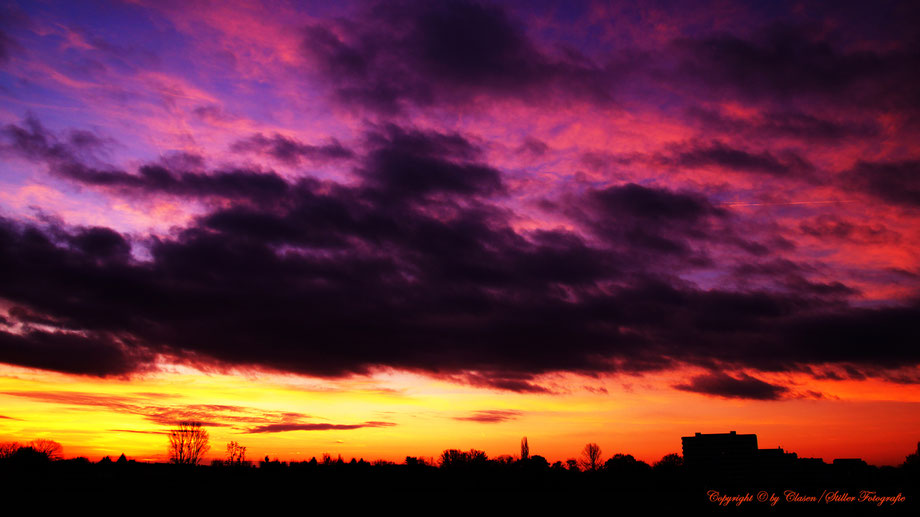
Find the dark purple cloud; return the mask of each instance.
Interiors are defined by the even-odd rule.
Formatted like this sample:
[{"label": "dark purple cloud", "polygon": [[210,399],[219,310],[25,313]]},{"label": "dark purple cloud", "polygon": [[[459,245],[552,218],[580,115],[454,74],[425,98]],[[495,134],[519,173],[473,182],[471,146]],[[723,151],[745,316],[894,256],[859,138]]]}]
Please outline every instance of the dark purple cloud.
[{"label": "dark purple cloud", "polygon": [[453,417],[454,420],[465,421],[469,421],[481,423],[499,423],[516,419],[523,413],[521,411],[513,410],[482,410],[480,411],[476,411],[467,416]]},{"label": "dark purple cloud", "polygon": [[[91,139],[60,140],[29,120],[24,126],[6,126],[6,150],[47,163],[85,185],[127,188],[134,195],[220,196],[225,201],[170,235],[137,242],[109,228],[71,228],[50,221],[40,226],[0,219],[0,297],[20,308],[6,314],[7,327],[0,338],[0,361],[72,373],[119,376],[150,367],[156,353],[196,364],[211,362],[326,376],[344,376],[382,366],[418,371],[481,387],[522,392],[550,392],[534,380],[545,372],[651,371],[685,363],[782,371],[828,362],[875,375],[882,369],[920,363],[917,301],[863,308],[854,305],[856,290],[840,282],[811,279],[812,268],[790,261],[771,262],[764,258],[777,244],[746,236],[741,218],[698,192],[629,183],[592,186],[544,202],[540,208],[571,220],[577,229],[514,230],[514,214],[498,203],[508,192],[501,172],[484,161],[478,146],[460,135],[385,125],[366,135],[363,154],[355,158],[354,181],[348,185],[308,178],[290,181],[272,173],[175,172],[160,164],[142,166],[138,174],[92,172],[77,154]],[[714,264],[716,249],[739,253],[748,266],[736,268],[736,284],[704,289],[685,279]]]},{"label": "dark purple cloud", "polygon": [[585,153],[582,158],[583,163],[593,169],[602,170],[608,165],[633,165],[638,164],[656,168],[665,167],[680,169],[709,169],[724,172],[770,176],[782,179],[814,180],[815,167],[799,153],[789,149],[778,152],[749,150],[733,146],[719,140],[714,140],[707,142],[696,141],[689,143],[671,144],[659,152],[646,154],[636,153],[617,155],[594,152]]},{"label": "dark purple cloud", "polygon": [[31,329],[21,333],[0,331],[0,362],[41,369],[102,377],[129,374],[143,369],[155,358],[142,347],[131,347],[126,345],[113,335],[105,333],[76,333],[59,331],[51,332]]},{"label": "dark purple cloud", "polygon": [[[838,296],[815,295],[809,288],[784,292],[704,290],[647,277],[653,266],[646,263],[646,280],[603,264],[611,258],[572,234],[535,235],[528,239],[496,224],[495,215],[478,209],[447,220],[434,219],[410,205],[369,211],[356,192],[346,189],[327,194],[312,192],[285,211],[255,214],[266,218],[266,228],[286,223],[286,231],[264,232],[212,224],[219,210],[175,238],[153,242],[148,263],[114,252],[99,261],[97,246],[79,247],[79,233],[54,241],[39,229],[5,222],[0,233],[1,295],[82,334],[62,336],[37,331],[6,337],[4,362],[77,373],[118,375],[140,367],[146,351],[321,375],[342,375],[380,364],[430,372],[487,372],[466,382],[518,391],[535,391],[531,375],[552,371],[640,371],[673,366],[676,360],[707,365],[715,361],[764,369],[788,369],[798,363],[832,363],[893,367],[920,362],[916,349],[918,306],[854,309]],[[675,215],[704,217],[713,210],[699,201],[657,208],[646,200],[622,201],[625,190],[612,196],[622,210],[664,220]],[[591,267],[565,269],[576,258]],[[107,361],[86,352],[106,349]],[[270,340],[270,350],[252,345]],[[67,229],[57,228],[54,234],[68,236]]]},{"label": "dark purple cloud", "polygon": [[[311,71],[327,84],[338,104],[350,108],[361,106],[387,115],[414,106],[448,105],[462,108],[479,99],[512,99],[532,106],[581,101],[610,107],[668,97],[704,114],[699,106],[733,99],[767,108],[755,121],[740,121],[710,112],[698,121],[715,130],[829,141],[878,133],[877,121],[855,112],[918,110],[920,102],[915,86],[920,80],[920,43],[913,37],[892,38],[891,34],[866,34],[866,16],[874,17],[887,27],[902,26],[919,18],[915,10],[889,6],[874,13],[840,10],[831,21],[794,16],[776,16],[781,10],[794,11],[793,5],[778,5],[762,20],[736,24],[734,32],[709,28],[677,25],[683,34],[657,48],[642,40],[614,37],[600,46],[585,41],[575,45],[564,39],[535,40],[540,31],[525,32],[525,20],[500,5],[470,1],[437,2],[378,2],[344,20],[314,24],[305,30],[303,49]],[[827,117],[828,108],[857,108],[846,122]],[[585,14],[585,23],[592,29],[595,20]]]},{"label": "dark purple cloud", "polygon": [[74,247],[87,255],[104,259],[109,258],[123,259],[130,253],[131,247],[128,241],[121,235],[111,229],[98,227],[92,227],[81,230],[72,237],[72,243]]},{"label": "dark purple cloud", "polygon": [[459,375],[446,376],[446,379],[455,382],[483,388],[506,391],[511,391],[521,393],[552,393],[550,390],[533,382],[531,375],[525,372],[513,372],[496,370],[498,371],[476,372],[469,372]]},{"label": "dark purple cloud", "polygon": [[338,100],[345,105],[358,105],[384,112],[398,111],[407,105],[421,105],[468,100],[480,93],[505,98],[534,99],[539,95],[554,97],[573,93],[594,100],[609,100],[608,71],[573,51],[552,56],[541,50],[524,33],[517,20],[513,20],[502,7],[475,2],[459,1],[437,3],[409,1],[381,3],[370,7],[361,19],[355,19],[335,25],[315,25],[306,29],[303,48],[308,60],[325,76]]},{"label": "dark purple cloud", "polygon": [[624,258],[624,266],[629,266],[642,252],[653,255],[679,257],[691,261],[705,262],[708,258],[694,250],[693,241],[719,240],[730,236],[726,233],[717,234],[717,229],[725,229],[730,213],[715,206],[704,196],[691,192],[676,192],[665,188],[649,187],[629,183],[589,191],[583,196],[570,201],[565,210],[598,238],[608,242],[611,247],[633,256]]},{"label": "dark purple cloud", "polygon": [[907,160],[903,161],[875,162],[860,161],[850,170],[843,173],[842,178],[845,185],[866,193],[892,204],[910,207],[920,207],[920,160]]},{"label": "dark purple cloud", "polygon": [[87,185],[100,188],[109,188],[142,195],[154,193],[182,196],[205,197],[220,197],[265,202],[283,197],[291,186],[276,173],[244,169],[224,170],[208,173],[195,172],[184,170],[171,170],[168,165],[201,168],[201,160],[187,154],[167,156],[163,163],[155,163],[141,166],[136,174],[116,169],[95,167],[87,164],[92,158],[92,152],[103,144],[103,139],[84,131],[72,132],[67,139],[61,139],[46,129],[35,118],[27,117],[23,125],[8,124],[0,132],[0,150],[46,164],[53,174]]},{"label": "dark purple cloud", "polygon": [[129,193],[136,192],[143,194],[157,192],[170,195],[202,197],[214,196],[241,199],[249,199],[259,202],[275,199],[289,188],[288,183],[275,173],[247,170],[218,171],[210,174],[176,171],[172,171],[160,165],[146,165],[139,168],[137,175],[117,170],[99,170],[86,167],[78,163],[70,163],[54,169],[58,174],[87,185],[123,190]]},{"label": "dark purple cloud", "polygon": [[236,118],[225,111],[220,105],[204,105],[198,106],[192,109],[192,113],[204,121],[213,123],[214,122],[221,122],[234,119]]},{"label": "dark purple cloud", "polygon": [[169,405],[158,399],[169,398],[159,394],[114,395],[84,392],[56,392],[12,391],[2,393],[3,395],[19,397],[38,402],[75,406],[101,407],[115,412],[139,415],[149,421],[161,426],[172,426],[181,421],[198,421],[208,426],[229,427],[255,432],[275,432],[287,430],[319,430],[352,429],[363,427],[384,427],[396,424],[372,421],[354,425],[345,425],[307,422],[313,416],[297,412],[277,411],[264,410],[245,406],[213,404],[177,404]]},{"label": "dark purple cloud", "polygon": [[701,88],[695,94],[789,106],[810,101],[841,106],[850,104],[885,110],[906,109],[916,110],[920,105],[920,97],[913,86],[920,82],[920,56],[916,41],[903,40],[901,44],[884,49],[849,49],[840,43],[853,40],[845,34],[828,31],[818,24],[800,24],[776,23],[749,36],[722,33],[700,37],[683,37],[673,41],[672,50],[678,59],[677,76],[685,81],[685,87],[696,84]]},{"label": "dark purple cloud", "polygon": [[770,259],[766,260],[751,260],[733,267],[733,272],[740,285],[756,285],[758,281],[765,280],[770,281],[775,289],[782,289],[788,292],[803,294],[809,294],[816,297],[822,297],[829,301],[838,300],[855,295],[859,295],[859,291],[838,281],[824,282],[808,280],[808,274],[816,272],[814,267],[784,259]]},{"label": "dark purple cloud", "polygon": [[538,139],[531,137],[527,137],[522,144],[518,147],[517,152],[520,154],[532,157],[540,157],[547,153],[550,149],[546,143]]},{"label": "dark purple cloud", "polygon": [[714,141],[708,144],[691,146],[679,150],[671,157],[663,157],[662,161],[680,167],[695,169],[696,168],[717,167],[724,170],[785,177],[794,176],[802,178],[808,176],[815,170],[814,166],[794,151],[786,151],[777,156],[768,151],[755,152],[734,148],[720,141]]},{"label": "dark purple cloud", "polygon": [[738,398],[760,400],[778,400],[790,390],[783,386],[771,384],[743,373],[736,377],[720,372],[713,373],[692,377],[688,383],[675,385],[676,389],[727,398]]},{"label": "dark purple cloud", "polygon": [[440,194],[466,196],[485,196],[504,193],[504,188],[500,172],[496,169],[474,161],[478,156],[478,150],[462,136],[404,130],[391,125],[385,132],[372,134],[370,138],[374,148],[367,158],[367,162],[361,173],[367,186],[389,199],[415,198]]},{"label": "dark purple cloud", "polygon": [[247,138],[242,139],[232,144],[231,150],[241,153],[253,153],[266,155],[289,165],[297,165],[304,161],[308,162],[319,163],[345,159],[353,157],[354,153],[335,140],[323,145],[310,145],[276,133],[270,137],[258,133]]},{"label": "dark purple cloud", "polygon": [[374,421],[370,421],[360,424],[332,424],[328,423],[272,424],[251,428],[248,432],[253,433],[268,433],[298,431],[316,431],[339,430],[351,430],[370,427],[384,427],[395,426],[395,423]]},{"label": "dark purple cloud", "polygon": [[802,111],[793,111],[788,108],[781,111],[769,111],[745,119],[697,107],[691,107],[685,111],[692,121],[696,121],[704,131],[728,136],[741,134],[747,137],[758,138],[786,138],[819,143],[837,143],[844,141],[876,137],[882,132],[879,124],[873,120],[837,120],[824,115],[819,116]]},{"label": "dark purple cloud", "polygon": [[685,221],[689,224],[696,224],[708,217],[721,215],[725,212],[714,207],[701,195],[690,193],[676,193],[665,189],[645,187],[631,183],[624,185],[612,187],[592,192],[591,199],[602,216],[611,219],[636,219],[655,224]]},{"label": "dark purple cloud", "polygon": [[823,215],[803,221],[799,224],[799,228],[804,234],[823,239],[881,244],[888,243],[898,243],[901,239],[901,234],[880,223],[868,224],[863,224],[859,222],[829,215]]},{"label": "dark purple cloud", "polygon": [[81,151],[94,148],[99,146],[101,139],[89,132],[85,131],[73,132],[70,138],[61,139],[47,130],[38,119],[30,115],[24,119],[22,125],[10,124],[5,125],[0,133],[4,139],[0,150],[38,161],[57,162],[67,162],[76,161]]}]

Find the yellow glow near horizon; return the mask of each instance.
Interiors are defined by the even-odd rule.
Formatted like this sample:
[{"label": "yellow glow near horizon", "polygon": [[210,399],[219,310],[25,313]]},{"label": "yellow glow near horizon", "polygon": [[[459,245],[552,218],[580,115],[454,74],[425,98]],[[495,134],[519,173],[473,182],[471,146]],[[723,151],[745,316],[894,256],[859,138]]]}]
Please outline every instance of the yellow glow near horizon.
[{"label": "yellow glow near horizon", "polygon": [[[207,459],[223,458],[226,443],[233,440],[247,446],[247,458],[257,460],[266,456],[288,461],[308,460],[323,454],[401,462],[407,456],[437,457],[446,448],[483,449],[491,456],[517,455],[520,438],[527,435],[533,452],[553,461],[576,457],[586,442],[597,442],[606,456],[625,452],[651,463],[672,452],[680,452],[680,437],[697,432],[735,431],[759,434],[761,447],[783,447],[804,457],[862,457],[875,464],[897,464],[914,448],[920,423],[920,387],[875,381],[822,381],[786,374],[771,380],[824,394],[822,398],[796,396],[778,401],[719,399],[673,389],[694,372],[682,370],[637,376],[586,377],[558,373],[539,380],[555,394],[504,392],[461,385],[407,372],[380,371],[368,376],[331,380],[262,372],[204,372],[183,366],[165,365],[158,371],[126,379],[96,379],[0,365],[0,441],[27,441],[47,437],[63,444],[66,457],[85,456],[91,459],[122,454],[142,461],[165,461],[167,433],[174,420],[191,417],[208,421],[212,448]],[[258,426],[277,424],[323,424],[355,427],[252,433]]]}]

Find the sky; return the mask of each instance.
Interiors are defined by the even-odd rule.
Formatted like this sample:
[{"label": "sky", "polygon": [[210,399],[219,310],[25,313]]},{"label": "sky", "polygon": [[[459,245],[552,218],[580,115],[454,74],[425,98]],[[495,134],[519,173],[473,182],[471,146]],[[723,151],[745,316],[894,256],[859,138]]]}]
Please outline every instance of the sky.
[{"label": "sky", "polygon": [[875,464],[899,464],[920,439],[920,197],[920,9],[915,2],[425,2],[135,1],[115,2],[11,2],[0,6],[0,442],[54,438],[68,457],[124,454],[145,461],[166,460],[166,432],[180,420],[202,421],[212,437],[210,458],[221,458],[229,440],[247,446],[247,456],[300,460],[324,454],[400,461],[406,456],[436,457],[446,448],[483,449],[491,456],[516,455],[521,437],[550,461],[576,457],[587,442],[649,462],[680,449],[680,437],[700,432],[758,433],[760,447],[782,447],[803,457],[861,457]]}]

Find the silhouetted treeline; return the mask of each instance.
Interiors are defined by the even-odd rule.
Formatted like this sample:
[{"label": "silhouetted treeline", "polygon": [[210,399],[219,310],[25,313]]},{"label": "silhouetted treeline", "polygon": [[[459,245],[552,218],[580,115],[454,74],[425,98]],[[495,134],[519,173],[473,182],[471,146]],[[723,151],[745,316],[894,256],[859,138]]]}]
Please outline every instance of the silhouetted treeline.
[{"label": "silhouetted treeline", "polygon": [[107,457],[96,463],[83,458],[56,460],[32,447],[26,446],[6,451],[0,459],[0,486],[13,490],[54,486],[58,490],[114,490],[131,493],[196,486],[196,490],[237,491],[244,493],[273,493],[354,489],[362,490],[493,491],[582,492],[629,498],[633,506],[640,500],[653,501],[658,505],[713,507],[706,492],[715,488],[729,494],[753,490],[797,490],[808,494],[820,489],[849,490],[875,490],[884,495],[903,494],[913,502],[920,484],[920,452],[909,455],[901,467],[876,467],[857,460],[832,463],[803,462],[778,476],[773,472],[759,475],[752,469],[744,479],[687,467],[680,455],[670,454],[651,465],[626,454],[614,454],[593,470],[585,470],[577,460],[550,462],[538,454],[528,454],[527,458],[504,456],[490,458],[484,451],[447,449],[437,458],[406,457],[401,463],[337,457],[327,454],[305,461],[285,462],[267,457],[257,462],[233,463],[217,459],[207,466],[136,462],[122,455],[116,460]]}]

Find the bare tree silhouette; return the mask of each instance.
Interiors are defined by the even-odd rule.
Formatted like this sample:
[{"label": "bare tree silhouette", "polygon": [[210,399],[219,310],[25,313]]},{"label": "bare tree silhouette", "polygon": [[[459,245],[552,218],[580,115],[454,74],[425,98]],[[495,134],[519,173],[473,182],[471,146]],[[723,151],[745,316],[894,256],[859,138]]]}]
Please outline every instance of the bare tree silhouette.
[{"label": "bare tree silhouette", "polygon": [[673,469],[680,468],[683,464],[683,457],[676,453],[671,453],[662,457],[662,459],[654,464],[654,468],[659,469]]},{"label": "bare tree silhouette", "polygon": [[246,447],[241,445],[238,442],[232,441],[228,443],[226,448],[227,452],[227,464],[230,466],[240,466],[244,464]]},{"label": "bare tree silhouette", "polygon": [[584,448],[582,452],[582,456],[580,460],[580,464],[585,471],[594,471],[598,470],[601,464],[601,448],[595,443],[588,443]]},{"label": "bare tree silhouette", "polygon": [[4,442],[0,444],[0,459],[5,459],[10,457],[18,451],[22,446],[17,442]]},{"label": "bare tree silhouette", "polygon": [[475,449],[471,449],[468,451],[464,451],[456,449],[449,449],[443,451],[440,457],[439,463],[442,468],[446,467],[450,467],[474,465],[481,465],[486,463],[488,459],[487,454],[483,451]]},{"label": "bare tree silhouette", "polygon": [[528,441],[526,436],[521,439],[521,460],[527,461],[530,457],[529,450],[529,446]]},{"label": "bare tree silhouette", "polygon": [[31,441],[29,445],[35,451],[46,456],[51,460],[56,460],[61,459],[63,447],[60,443],[49,439],[36,439]]},{"label": "bare tree silhouette", "polygon": [[175,464],[198,465],[210,448],[208,431],[203,428],[202,422],[184,421],[178,423],[177,428],[170,431],[169,436],[169,461]]}]

